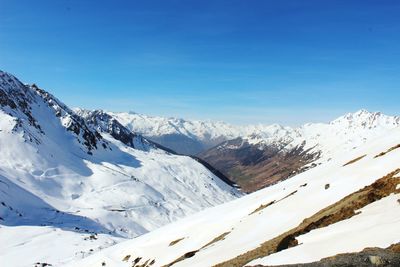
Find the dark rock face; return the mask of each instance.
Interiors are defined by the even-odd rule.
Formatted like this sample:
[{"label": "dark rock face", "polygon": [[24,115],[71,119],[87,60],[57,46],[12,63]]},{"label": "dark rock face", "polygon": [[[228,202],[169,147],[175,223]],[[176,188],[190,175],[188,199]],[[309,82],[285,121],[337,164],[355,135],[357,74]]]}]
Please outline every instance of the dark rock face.
[{"label": "dark rock face", "polygon": [[304,150],[304,144],[288,151],[282,149],[282,146],[274,145],[270,145],[262,147],[250,144],[241,138],[238,138],[233,140],[227,141],[209,150],[199,154],[199,157],[219,170],[231,180],[235,182],[246,192],[252,192],[286,179],[305,170],[305,166],[320,157],[318,153],[313,153],[309,150]]},{"label": "dark rock face", "polygon": [[[78,141],[84,144],[89,154],[91,150],[97,149],[98,143],[102,143],[103,147],[107,145],[98,132],[90,128],[85,124],[84,120],[51,94],[41,89],[36,85],[25,85],[13,76],[7,73],[0,71],[0,107],[3,111],[16,118],[17,122],[17,127],[23,128],[26,121],[29,126],[36,128],[40,134],[46,134],[42,129],[42,127],[39,122],[39,118],[35,116],[33,109],[45,104],[53,115],[61,119],[68,119],[68,124],[63,126],[69,131],[72,132],[78,137]],[[38,138],[29,133],[30,131],[26,129],[23,130],[27,133],[29,139],[35,139],[39,143]]]},{"label": "dark rock face", "polygon": [[[339,267],[371,267],[375,266],[388,267],[395,267],[400,266],[400,244],[395,244],[386,249],[378,248],[367,248],[360,252],[354,253],[349,253],[341,254],[323,259],[317,262],[302,264],[281,265],[275,267],[328,267],[332,266]],[[257,265],[257,267],[264,267],[261,265]]]},{"label": "dark rock face", "polygon": [[137,148],[136,144],[140,143],[142,144],[147,142],[142,136],[132,132],[129,130],[108,114],[100,110],[96,110],[94,111],[82,112],[81,114],[89,125],[93,126],[97,131],[109,133],[112,137],[133,148]]},{"label": "dark rock face", "polygon": [[[64,104],[59,101],[59,100],[49,93],[39,88],[34,84],[30,87],[33,89],[41,96],[48,105],[48,106],[54,110],[55,116],[60,117],[67,115],[69,115],[71,119],[69,126],[68,125],[67,130],[74,132],[77,136],[81,134],[84,140],[84,145],[88,148],[89,152],[91,150],[97,149],[97,143],[102,140],[102,136],[98,132],[94,130],[89,128],[86,124],[83,118],[76,114],[71,110]],[[103,142],[104,146],[106,144]]]},{"label": "dark rock face", "polygon": [[8,106],[12,109],[18,108],[17,107],[17,106],[8,96],[1,88],[0,90],[0,105],[3,106]]},{"label": "dark rock face", "polygon": [[159,144],[149,140],[141,135],[131,131],[120,123],[119,121],[105,112],[101,110],[95,110],[91,111],[87,110],[78,110],[77,112],[85,121],[89,125],[98,131],[98,132],[110,134],[113,138],[120,141],[126,145],[133,148],[145,151],[147,151],[152,148],[157,148],[165,151],[172,154],[177,154],[176,152]]},{"label": "dark rock face", "polygon": [[31,104],[35,103],[35,98],[34,91],[29,89],[31,88],[23,84],[16,78],[6,73],[0,71],[0,107],[11,115],[15,115],[19,111],[24,118],[16,117],[19,119],[24,119],[28,121],[30,125],[34,127],[39,130],[41,130],[41,127],[31,113]]}]

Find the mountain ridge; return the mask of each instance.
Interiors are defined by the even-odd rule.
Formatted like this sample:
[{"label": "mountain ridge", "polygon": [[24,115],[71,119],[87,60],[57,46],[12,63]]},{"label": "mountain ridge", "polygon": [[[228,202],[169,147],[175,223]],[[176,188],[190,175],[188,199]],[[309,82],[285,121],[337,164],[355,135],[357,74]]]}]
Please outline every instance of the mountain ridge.
[{"label": "mountain ridge", "polygon": [[240,137],[249,140],[254,143],[268,143],[270,137],[278,138],[282,138],[286,135],[295,136],[301,133],[303,129],[313,126],[326,125],[336,125],[348,123],[349,126],[368,127],[386,126],[390,124],[396,125],[400,125],[400,117],[386,115],[380,112],[370,112],[365,109],[361,109],[352,113],[348,113],[333,120],[327,123],[306,123],[298,127],[284,126],[280,124],[252,124],[241,126],[234,125],[220,121],[215,121],[187,120],[180,118],[171,118],[155,116],[149,116],[132,112],[105,112],[116,118],[128,128],[150,138],[164,135],[177,134],[185,135],[186,137],[193,138],[200,141],[205,139],[208,143],[216,139],[226,141]]}]

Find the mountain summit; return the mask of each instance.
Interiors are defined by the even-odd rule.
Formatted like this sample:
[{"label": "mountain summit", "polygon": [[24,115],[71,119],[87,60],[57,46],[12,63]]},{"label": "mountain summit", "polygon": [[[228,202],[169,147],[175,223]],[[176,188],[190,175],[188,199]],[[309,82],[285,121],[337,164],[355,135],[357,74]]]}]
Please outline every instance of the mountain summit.
[{"label": "mountain summit", "polygon": [[349,113],[334,120],[329,124],[337,125],[341,125],[344,127],[357,129],[364,128],[369,128],[367,129],[376,128],[392,128],[400,125],[400,116],[389,116],[384,114],[380,112],[370,112],[364,109],[362,109],[354,113]]}]

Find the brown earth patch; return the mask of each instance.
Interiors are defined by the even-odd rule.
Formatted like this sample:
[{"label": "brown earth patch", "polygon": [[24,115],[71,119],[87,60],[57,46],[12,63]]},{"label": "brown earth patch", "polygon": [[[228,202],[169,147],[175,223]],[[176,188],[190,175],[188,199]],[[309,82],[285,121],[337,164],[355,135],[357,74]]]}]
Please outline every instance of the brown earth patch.
[{"label": "brown earth patch", "polygon": [[[270,202],[270,203],[265,204],[261,204],[259,207],[249,214],[250,215],[251,215],[260,211],[266,208],[271,205],[279,202],[297,193],[297,190],[294,191],[287,195],[277,201],[274,201],[276,200]],[[305,186],[308,184],[304,184],[306,185],[302,185],[299,187]]]},{"label": "brown earth patch", "polygon": [[224,240],[226,236],[231,232],[229,231],[230,232],[226,232],[222,234],[215,238],[211,241],[202,247],[200,250],[205,248],[219,241]]},{"label": "brown earth patch", "polygon": [[296,190],[292,192],[279,200],[276,202],[279,202],[297,193],[297,190]]},{"label": "brown earth patch", "polygon": [[367,154],[363,155],[352,160],[344,164],[343,167],[354,163],[362,159],[366,156],[366,155]]},{"label": "brown earth patch", "polygon": [[178,243],[184,239],[186,238],[181,238],[176,240],[175,240],[171,242],[170,242],[169,246],[173,246]]},{"label": "brown earth patch", "polygon": [[390,250],[397,253],[400,253],[400,243],[396,243],[398,244],[394,244],[387,248]]},{"label": "brown earth patch", "polygon": [[168,267],[173,265],[185,259],[193,257],[196,253],[205,248],[219,241],[224,240],[226,236],[231,232],[229,231],[230,232],[226,232],[218,236],[197,250],[188,252],[178,258],[172,262],[168,264],[163,266],[164,267]]},{"label": "brown earth patch", "polygon": [[260,211],[270,206],[275,203],[275,199],[274,201],[272,201],[266,204],[261,204],[259,207],[249,214],[250,215],[251,215]]},{"label": "brown earth patch", "polygon": [[375,158],[377,158],[383,156],[392,151],[398,148],[400,148],[400,144],[397,145],[392,147],[387,150],[388,151],[382,152],[374,157]]},{"label": "brown earth patch", "polygon": [[[155,259],[148,259],[146,260],[141,257],[136,257],[133,261],[132,259],[131,265],[133,267],[147,267],[151,266],[155,263]],[[127,262],[133,257],[130,254],[128,255],[126,255],[122,260],[123,262]],[[140,263],[143,259],[144,263],[140,264]],[[103,266],[105,266],[104,264]]]},{"label": "brown earth patch", "polygon": [[[370,267],[374,266],[387,267],[391,267],[400,266],[400,255],[399,251],[394,250],[393,248],[400,247],[400,242],[387,248],[366,248],[360,252],[350,253],[346,253],[340,254],[322,259],[316,262],[300,264],[293,264],[274,266],[277,267],[326,267],[330,266],[341,267]],[[267,267],[262,265],[257,265],[253,267]]]},{"label": "brown earth patch", "polygon": [[164,267],[168,267],[173,265],[188,258],[190,258],[194,256],[199,250],[194,250],[196,251],[191,251],[186,253],[178,258],[172,262],[163,266]]},{"label": "brown earth patch", "polygon": [[126,261],[126,262],[130,259],[131,255],[126,255],[122,260],[122,261]]}]

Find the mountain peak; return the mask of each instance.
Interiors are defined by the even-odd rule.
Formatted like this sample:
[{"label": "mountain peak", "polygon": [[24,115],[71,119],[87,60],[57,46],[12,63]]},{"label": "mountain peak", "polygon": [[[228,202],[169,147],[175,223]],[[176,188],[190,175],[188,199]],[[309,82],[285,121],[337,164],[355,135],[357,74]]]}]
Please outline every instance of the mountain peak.
[{"label": "mountain peak", "polygon": [[353,113],[349,113],[338,118],[334,120],[329,124],[334,125],[342,125],[346,127],[353,128],[374,128],[380,126],[385,127],[387,126],[400,125],[400,117],[396,116],[392,116],[386,115],[380,112],[371,112],[365,109],[361,109]]},{"label": "mountain peak", "polygon": [[380,111],[376,111],[372,112],[366,109],[361,109],[353,113],[349,113],[353,115],[353,117],[364,117],[362,118],[373,116],[378,116],[382,115],[386,116],[388,115],[385,115],[381,112]]},{"label": "mountain peak", "polygon": [[150,142],[139,134],[133,132],[124,126],[115,118],[106,112],[102,110],[92,110],[92,111],[81,109],[75,109],[75,112],[83,118],[84,118],[86,122],[100,133],[106,133],[111,135],[115,139],[121,142],[130,147],[141,150],[147,151],[153,147],[156,147],[156,145]]},{"label": "mountain peak", "polygon": [[[13,80],[18,80],[16,77],[9,73],[4,71],[0,70],[0,77],[5,78],[7,78]],[[9,82],[11,82],[10,80]]]},{"label": "mountain peak", "polygon": [[35,84],[29,85],[24,84],[11,74],[0,70],[0,110],[14,118],[18,122],[15,126],[15,130],[21,130],[27,140],[35,140],[39,144],[44,134],[58,141],[60,134],[65,134],[65,130],[71,134],[75,135],[78,143],[83,145],[82,149],[87,151],[88,155],[93,153],[91,151],[97,149],[100,142],[103,148],[107,146],[99,133],[87,125],[83,119],[50,93],[40,88]]},{"label": "mountain peak", "polygon": [[371,112],[366,109],[361,109],[357,111],[353,114],[370,114],[375,112]]}]

